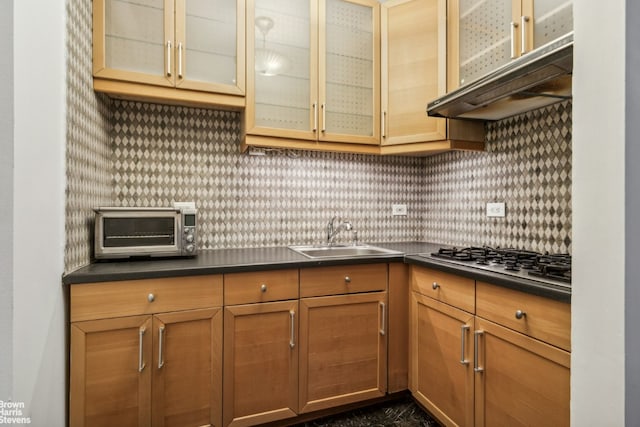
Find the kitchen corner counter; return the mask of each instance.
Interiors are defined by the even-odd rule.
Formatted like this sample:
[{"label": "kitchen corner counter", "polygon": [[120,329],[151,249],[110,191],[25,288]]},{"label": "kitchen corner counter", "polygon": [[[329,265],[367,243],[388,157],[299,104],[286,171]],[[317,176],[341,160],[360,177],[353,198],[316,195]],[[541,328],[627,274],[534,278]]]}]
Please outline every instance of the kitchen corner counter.
[{"label": "kitchen corner counter", "polygon": [[194,258],[149,259],[141,260],[120,260],[95,262],[63,276],[62,283],[66,285],[112,281],[144,279],[230,273],[238,272],[259,271],[350,264],[363,264],[383,262],[404,262],[404,255],[428,252],[437,250],[438,244],[415,242],[395,242],[393,243],[372,243],[372,245],[401,252],[400,254],[383,256],[312,259],[296,253],[286,247],[277,247],[203,250]]}]

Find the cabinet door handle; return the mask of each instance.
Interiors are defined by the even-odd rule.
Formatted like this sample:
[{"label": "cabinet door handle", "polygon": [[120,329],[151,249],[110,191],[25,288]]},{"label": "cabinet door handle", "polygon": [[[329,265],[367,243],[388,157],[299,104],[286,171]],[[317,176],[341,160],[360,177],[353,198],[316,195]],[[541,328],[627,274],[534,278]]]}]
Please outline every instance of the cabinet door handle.
[{"label": "cabinet door handle", "polygon": [[433,282],[432,284],[432,288],[433,290],[437,290],[440,286],[437,282]]},{"label": "cabinet door handle", "polygon": [[292,350],[295,346],[295,313],[292,309],[290,312],[290,322],[291,326],[290,335],[290,341],[289,345]]},{"label": "cabinet door handle", "polygon": [[322,123],[321,132],[324,133],[326,132],[326,104],[324,103],[321,104],[322,118]]},{"label": "cabinet door handle", "polygon": [[345,276],[344,280],[347,284],[351,283],[352,280],[350,276]]},{"label": "cabinet door handle", "polygon": [[162,368],[164,364],[163,355],[163,344],[165,328],[164,326],[160,326],[159,329],[159,334],[158,355],[158,369]]},{"label": "cabinet door handle", "polygon": [[510,43],[511,51],[511,57],[512,59],[516,58],[515,45],[516,30],[518,26],[518,23],[514,22],[510,22],[511,32],[511,45]]},{"label": "cabinet door handle", "polygon": [[380,335],[385,335],[386,333],[386,306],[384,302],[380,302],[379,305],[380,305],[381,313],[381,322]]},{"label": "cabinet door handle", "polygon": [[179,42],[178,45],[178,78],[183,78],[182,65],[182,60],[183,46],[182,42]]},{"label": "cabinet door handle", "polygon": [[167,66],[166,70],[166,74],[169,78],[172,75],[171,66],[172,42],[169,39],[167,42],[167,55],[166,66]]},{"label": "cabinet door handle", "polygon": [[474,330],[474,372],[483,372],[484,368],[480,367],[479,364],[479,337],[484,334],[484,331],[480,330],[476,330],[475,332]]},{"label": "cabinet door handle", "polygon": [[469,325],[462,325],[461,328],[461,354],[460,363],[464,365],[468,365],[469,361],[465,358],[466,350],[466,334],[470,327]]},{"label": "cabinet door handle", "polygon": [[317,102],[314,102],[312,106],[313,108],[313,132],[317,132],[318,126],[318,122],[317,105],[318,107]]},{"label": "cabinet door handle", "polygon": [[521,54],[525,54],[527,51],[527,35],[526,30],[527,26],[526,23],[530,20],[529,16],[522,16],[521,19]]},{"label": "cabinet door handle", "polygon": [[382,124],[382,138],[386,138],[386,122],[387,112],[385,111],[383,111]]},{"label": "cabinet door handle", "polygon": [[526,312],[521,310],[517,310],[515,313],[515,318],[519,320],[524,318],[525,316],[526,318]]},{"label": "cabinet door handle", "polygon": [[145,329],[144,327],[140,327],[139,332],[139,356],[138,371],[141,372],[143,371],[146,365],[144,362],[143,357],[143,351],[144,339]]}]

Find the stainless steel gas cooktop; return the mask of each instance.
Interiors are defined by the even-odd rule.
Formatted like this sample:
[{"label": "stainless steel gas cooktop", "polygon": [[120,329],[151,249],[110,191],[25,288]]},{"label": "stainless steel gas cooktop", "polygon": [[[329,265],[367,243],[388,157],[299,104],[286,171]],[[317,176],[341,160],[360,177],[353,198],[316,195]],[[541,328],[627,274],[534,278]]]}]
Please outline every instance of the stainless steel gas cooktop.
[{"label": "stainless steel gas cooktop", "polygon": [[509,248],[494,248],[486,246],[481,247],[449,248],[441,248],[436,252],[425,254],[419,254],[419,256],[430,259],[437,259],[445,262],[486,271],[538,281],[544,283],[571,289],[571,256],[567,254],[549,254]]}]

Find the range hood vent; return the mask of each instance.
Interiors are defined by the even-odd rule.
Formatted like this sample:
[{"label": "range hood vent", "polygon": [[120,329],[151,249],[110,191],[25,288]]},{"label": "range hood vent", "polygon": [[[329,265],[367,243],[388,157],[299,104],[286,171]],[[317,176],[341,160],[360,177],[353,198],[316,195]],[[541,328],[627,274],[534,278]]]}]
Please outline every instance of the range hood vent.
[{"label": "range hood vent", "polygon": [[571,99],[571,77],[573,66],[573,31],[512,61],[495,71],[453,91],[429,103],[427,107],[428,116],[469,119],[497,120],[549,105],[567,99]]}]

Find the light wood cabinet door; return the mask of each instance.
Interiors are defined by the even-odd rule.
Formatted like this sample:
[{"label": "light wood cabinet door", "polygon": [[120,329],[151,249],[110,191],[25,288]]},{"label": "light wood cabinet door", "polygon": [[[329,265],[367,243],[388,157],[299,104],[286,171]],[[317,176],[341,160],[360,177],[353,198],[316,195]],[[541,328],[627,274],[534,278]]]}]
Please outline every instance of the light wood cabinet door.
[{"label": "light wood cabinet door", "polygon": [[305,413],[369,399],[385,395],[387,382],[387,327],[386,292],[300,299],[300,358],[299,413]]},{"label": "light wood cabinet door", "polygon": [[410,370],[409,387],[414,397],[446,426],[474,426],[474,373],[472,363],[473,348],[472,335],[474,320],[474,315],[424,296],[412,291],[410,321]]},{"label": "light wood cabinet door", "polygon": [[134,316],[128,317],[80,322],[71,324],[70,339],[71,349],[69,426],[74,427],[106,427],[117,426],[128,427],[151,426],[151,419],[152,321],[151,316]]},{"label": "light wood cabinet door", "polygon": [[570,353],[477,317],[476,324],[478,351],[477,372],[475,376],[475,418],[477,427],[546,425],[556,427],[569,426],[570,416],[569,410],[570,396]]},{"label": "light wood cabinet door", "polygon": [[222,420],[221,406],[222,376],[222,324],[223,314],[221,308],[209,309],[160,314],[153,317],[153,363],[149,367],[153,372],[152,415],[154,427],[221,426]]},{"label": "light wood cabinet door", "polygon": [[223,410],[225,426],[247,426],[260,424],[296,416],[298,389],[298,301],[284,301],[224,307],[224,364],[223,375],[224,405]]}]

